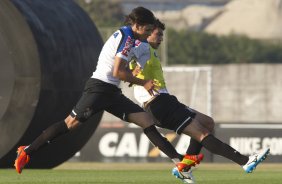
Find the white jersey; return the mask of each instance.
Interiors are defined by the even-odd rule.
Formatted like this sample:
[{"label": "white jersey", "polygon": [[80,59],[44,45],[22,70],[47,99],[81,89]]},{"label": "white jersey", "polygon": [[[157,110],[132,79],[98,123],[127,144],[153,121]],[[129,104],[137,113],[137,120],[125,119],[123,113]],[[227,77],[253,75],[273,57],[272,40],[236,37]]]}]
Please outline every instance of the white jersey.
[{"label": "white jersey", "polygon": [[121,81],[117,78],[113,76],[113,72],[115,56],[119,57],[127,61],[129,61],[129,54],[132,58],[133,56],[129,53],[131,52],[131,48],[134,47],[135,43],[133,32],[130,26],[124,26],[118,30],[108,39],[104,45],[100,54],[99,57],[96,69],[93,73],[92,78],[95,78],[114,85],[119,86],[120,82]]}]

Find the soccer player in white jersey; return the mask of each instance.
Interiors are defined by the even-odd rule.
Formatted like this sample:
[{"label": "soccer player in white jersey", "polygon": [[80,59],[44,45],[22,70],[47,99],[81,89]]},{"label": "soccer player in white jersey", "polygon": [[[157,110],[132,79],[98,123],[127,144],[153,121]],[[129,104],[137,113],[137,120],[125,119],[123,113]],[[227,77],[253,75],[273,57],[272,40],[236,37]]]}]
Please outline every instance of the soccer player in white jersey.
[{"label": "soccer player in white jersey", "polygon": [[118,87],[121,80],[142,86],[151,93],[154,89],[155,85],[152,79],[145,80],[134,77],[128,68],[129,56],[132,49],[135,45],[135,39],[144,40],[151,34],[154,28],[156,19],[151,11],[142,7],[136,7],[126,18],[126,26],[122,27],[114,33],[106,42],[103,47],[99,57],[96,69],[93,73],[92,77],[86,83],[82,96],[77,103],[70,114],[66,119],[53,124],[48,128],[29,145],[27,146],[20,146],[17,151],[17,157],[14,164],[17,172],[21,173],[24,166],[28,163],[33,152],[37,151],[41,146],[59,136],[66,133],[71,130],[75,129],[80,124],[85,121],[92,115],[100,111],[105,110],[125,121],[134,123],[143,128],[144,132],[151,142],[173,160],[177,162],[182,156],[177,153],[173,147],[157,130],[152,119],[141,107],[134,103],[122,94],[121,89]]},{"label": "soccer player in white jersey", "polygon": [[212,135],[214,124],[214,120],[210,117],[187,106],[178,101],[178,99],[174,96],[169,94],[166,86],[160,61],[156,53],[156,52],[163,39],[163,32],[165,29],[165,25],[157,19],[157,25],[150,36],[147,38],[147,42],[141,42],[133,50],[138,65],[134,66],[133,74],[139,78],[144,80],[153,79],[157,86],[158,92],[153,91],[154,95],[149,94],[142,86],[134,86],[134,95],[137,101],[142,105],[145,110],[151,114],[154,119],[156,125],[160,127],[172,130],[179,134],[183,133],[191,137],[190,144],[186,152],[187,155],[183,158],[182,162],[178,163],[176,168],[173,169],[173,174],[187,183],[194,183],[194,181],[191,170],[190,171],[186,164],[192,160],[191,155],[196,155],[200,153],[202,147],[204,147],[211,152],[224,157],[233,161],[242,167],[248,173],[252,172],[260,162],[262,162],[267,156],[270,150],[268,149],[261,150],[260,152],[249,157],[240,154],[239,152],[228,145],[222,142]]}]

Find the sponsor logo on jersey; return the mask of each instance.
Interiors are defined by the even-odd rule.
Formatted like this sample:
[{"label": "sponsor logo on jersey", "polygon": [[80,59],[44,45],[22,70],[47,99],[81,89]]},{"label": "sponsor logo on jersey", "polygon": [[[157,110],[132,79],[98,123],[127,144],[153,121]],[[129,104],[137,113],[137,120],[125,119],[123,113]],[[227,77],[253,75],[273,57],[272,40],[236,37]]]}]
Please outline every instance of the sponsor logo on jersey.
[{"label": "sponsor logo on jersey", "polygon": [[134,41],[130,36],[128,36],[126,41],[125,44],[125,45],[121,53],[123,55],[127,57],[128,57],[129,52],[133,45]]},{"label": "sponsor logo on jersey", "polygon": [[141,41],[137,40],[135,42],[135,47],[138,47],[141,43]]},{"label": "sponsor logo on jersey", "polygon": [[120,33],[116,32],[113,34],[114,38],[116,38],[119,34]]}]

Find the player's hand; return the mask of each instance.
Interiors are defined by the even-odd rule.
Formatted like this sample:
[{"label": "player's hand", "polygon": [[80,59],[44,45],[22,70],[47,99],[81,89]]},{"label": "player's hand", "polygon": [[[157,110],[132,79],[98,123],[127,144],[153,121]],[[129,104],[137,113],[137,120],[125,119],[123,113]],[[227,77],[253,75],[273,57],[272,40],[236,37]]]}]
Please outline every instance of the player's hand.
[{"label": "player's hand", "polygon": [[[142,70],[140,65],[136,65],[134,69],[131,71],[133,76],[135,76],[136,77],[141,71]],[[130,87],[134,86],[133,85],[133,83],[131,83],[127,86]]]},{"label": "player's hand", "polygon": [[143,85],[144,87],[152,97],[154,94],[154,92],[158,93],[158,91],[154,88],[156,87],[156,83],[152,80],[146,80],[145,84]]}]

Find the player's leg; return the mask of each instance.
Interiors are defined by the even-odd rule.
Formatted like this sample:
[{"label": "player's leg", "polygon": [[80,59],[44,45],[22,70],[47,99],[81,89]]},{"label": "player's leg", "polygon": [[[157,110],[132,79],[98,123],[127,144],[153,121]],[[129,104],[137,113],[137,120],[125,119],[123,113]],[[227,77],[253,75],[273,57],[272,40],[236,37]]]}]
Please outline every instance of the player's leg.
[{"label": "player's leg", "polygon": [[188,108],[191,110],[196,113],[196,115],[194,119],[195,119],[204,127],[210,132],[213,132],[214,130],[215,124],[213,118],[211,118],[211,117],[204,114],[196,110]]},{"label": "player's leg", "polygon": [[[30,145],[25,148],[25,152],[29,155],[33,155],[31,154],[36,151],[44,145],[57,137],[58,137],[63,134],[68,132],[71,129],[69,129],[66,121],[62,120],[50,126],[41,133]],[[67,119],[69,119],[68,117]],[[74,121],[76,121],[75,119]]]},{"label": "player's leg", "polygon": [[[154,118],[154,123],[158,126],[168,129],[173,130],[179,134],[182,132],[183,128],[185,128],[192,120],[195,116],[197,112],[192,109],[189,108],[185,105],[179,102],[177,98],[175,96],[168,94],[161,94],[158,96],[152,101],[145,106],[145,110]],[[190,163],[194,162],[195,164],[199,162],[201,160],[195,159],[197,160],[193,159],[196,158],[200,151],[202,147],[202,146],[198,141],[194,141],[194,139],[191,139],[192,143],[189,147],[189,151],[190,151],[189,155],[186,155],[187,159],[186,163]],[[204,117],[200,116],[204,119],[208,119],[208,117],[202,116]]]},{"label": "player's leg", "polygon": [[[190,110],[183,104],[179,102],[175,96],[167,94],[161,94],[155,98],[155,99],[145,106],[145,110],[154,118],[154,123],[159,126],[163,128],[169,129],[179,133],[179,134],[183,131],[181,130],[191,122],[195,115],[195,113]],[[194,178],[190,169],[191,165],[199,164],[202,159],[203,159],[203,155],[194,154],[192,155],[185,155],[186,159],[182,159],[181,163],[178,163],[177,166],[172,169],[172,174],[183,181],[185,183],[194,183]]]},{"label": "player's leg", "polygon": [[54,139],[66,133],[71,130],[73,130],[78,127],[81,123],[82,122],[86,121],[92,114],[93,110],[92,109],[92,105],[96,100],[94,99],[99,98],[99,97],[94,94],[83,94],[83,95],[80,99],[71,113],[66,119],[53,124],[42,132],[30,145],[25,148],[25,152],[29,155],[30,155],[35,151],[36,151],[42,146],[47,143],[49,143]]},{"label": "player's leg", "polygon": [[134,123],[135,124],[143,128],[145,135],[148,137],[152,144],[153,144],[157,147],[175,162],[179,162],[179,161],[182,157],[182,155],[178,154],[175,149],[166,138],[161,135],[157,130],[150,115],[147,113],[139,106],[123,95],[119,95],[114,99],[112,99],[112,103],[111,106],[106,108],[105,110],[114,115],[125,121]]},{"label": "player's leg", "polygon": [[[185,127],[192,121],[196,114],[192,109],[187,108],[185,104],[180,103],[175,96],[167,94],[159,94],[155,99],[145,106],[145,110],[154,118],[154,123],[160,127],[168,129],[173,130],[179,134],[180,134]],[[203,155],[192,154],[194,155],[188,155],[184,156],[186,157],[185,162],[183,162],[183,167],[186,163],[186,165],[190,165],[198,164],[201,160],[203,157]]]},{"label": "player's leg", "polygon": [[270,150],[268,148],[260,151],[257,153],[249,157],[246,156],[241,154],[230,146],[228,144],[224,143],[211,134],[211,132],[205,127],[203,125],[199,120],[203,120],[203,119],[195,117],[188,126],[185,127],[182,133],[189,135],[194,139],[199,142],[208,150],[212,153],[223,156],[224,157],[228,159],[233,161],[239,165],[243,167],[244,170],[248,173],[252,172],[256,167],[258,164],[262,162],[266,158],[269,153]]},{"label": "player's leg", "polygon": [[247,163],[248,159],[248,157],[240,154],[237,150],[234,149],[230,146],[222,142],[218,139],[212,135],[210,131],[204,127],[202,125],[197,119],[193,119],[191,123],[187,126],[185,128],[182,132],[190,136],[202,144],[206,149],[215,154],[220,155],[231,160],[240,165],[243,165]]},{"label": "player's leg", "polygon": [[44,145],[49,141],[69,131],[68,127],[65,121],[60,121],[52,125],[45,130],[28,146],[20,146],[17,151],[17,158],[16,158],[14,166],[15,166],[17,172],[21,174],[22,170],[29,161],[30,159],[31,154],[35,151],[36,151]]},{"label": "player's leg", "polygon": [[66,133],[71,130],[75,129],[77,127],[81,124],[77,118],[76,120],[76,117],[72,115],[69,115],[66,119],[53,124],[46,129],[28,146],[24,149],[27,155],[28,153],[29,157],[34,152],[36,151],[44,145],[46,145],[46,143],[49,143],[54,139]]},{"label": "player's leg", "polygon": [[180,161],[182,159],[182,155],[178,153],[168,140],[159,133],[154,124],[151,117],[145,112],[139,112],[137,113],[130,113],[128,116],[128,121],[134,123],[139,126],[142,127],[145,134],[149,139],[153,145],[157,147],[176,163]]},{"label": "player's leg", "polygon": [[[202,126],[209,130],[209,132],[214,132],[214,122],[212,118],[200,112],[190,108],[188,109],[196,113],[196,115],[194,119],[197,119],[199,123],[200,122]],[[202,144],[196,140],[192,138],[191,137],[189,146],[186,152],[186,154],[191,155],[195,155],[199,154],[202,148]]]},{"label": "player's leg", "polygon": [[28,146],[20,146],[17,151],[17,157],[14,165],[18,173],[22,173],[22,170],[29,161],[29,159],[33,152],[37,151],[39,149],[44,145],[45,145],[54,139],[68,132],[69,131],[74,129],[79,126],[80,122],[82,122],[86,120],[92,115],[94,102],[96,102],[101,99],[99,95],[100,94],[90,93],[86,91],[85,91],[80,99],[71,113],[66,119],[53,124],[46,129]]},{"label": "player's leg", "polygon": [[220,155],[228,159],[233,161],[239,165],[243,167],[244,170],[248,173],[253,171],[259,163],[260,163],[266,158],[269,153],[270,149],[265,149],[252,156],[248,157],[239,153],[240,152],[236,150],[227,144],[222,142],[211,134],[210,132],[197,121],[197,119],[195,119],[184,129],[183,133],[190,135],[192,137],[201,143],[206,149],[215,154]]}]

